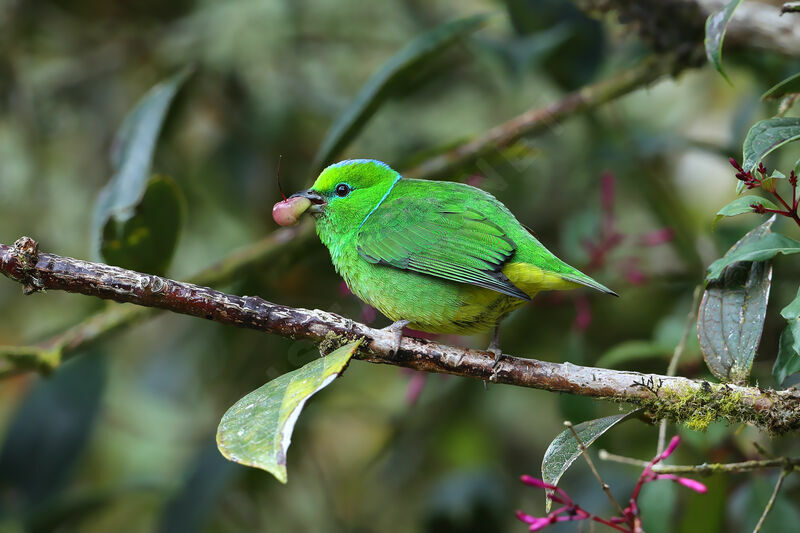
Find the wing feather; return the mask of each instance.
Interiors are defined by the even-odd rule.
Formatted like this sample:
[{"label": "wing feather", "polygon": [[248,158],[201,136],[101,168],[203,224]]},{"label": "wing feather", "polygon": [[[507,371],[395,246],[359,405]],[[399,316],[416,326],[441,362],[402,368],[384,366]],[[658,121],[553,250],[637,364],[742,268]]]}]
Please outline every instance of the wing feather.
[{"label": "wing feather", "polygon": [[503,266],[516,252],[516,245],[500,227],[474,208],[461,208],[457,206],[444,206],[440,200],[429,198],[423,199],[403,197],[387,201],[369,217],[356,236],[358,253],[367,261],[425,274],[456,282],[475,285],[529,301],[529,296],[510,281],[502,272]]}]

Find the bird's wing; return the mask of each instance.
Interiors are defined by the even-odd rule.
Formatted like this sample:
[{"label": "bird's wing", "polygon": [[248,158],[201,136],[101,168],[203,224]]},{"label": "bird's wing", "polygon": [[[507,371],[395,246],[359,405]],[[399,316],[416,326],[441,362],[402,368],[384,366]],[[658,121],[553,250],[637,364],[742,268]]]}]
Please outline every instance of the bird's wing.
[{"label": "bird's wing", "polygon": [[516,245],[505,233],[502,228],[474,208],[446,205],[437,199],[399,198],[385,202],[368,217],[356,236],[357,249],[362,258],[372,263],[385,265],[486,288],[514,297],[530,300],[529,296],[510,281],[502,272],[503,265],[515,254]]}]

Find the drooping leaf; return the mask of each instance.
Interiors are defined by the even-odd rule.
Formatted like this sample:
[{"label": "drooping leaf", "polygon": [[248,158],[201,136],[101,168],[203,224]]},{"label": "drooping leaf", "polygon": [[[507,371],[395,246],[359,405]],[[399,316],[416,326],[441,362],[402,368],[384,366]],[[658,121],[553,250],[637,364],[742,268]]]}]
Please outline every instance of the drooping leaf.
[{"label": "drooping leaf", "polygon": [[717,279],[726,267],[740,261],[766,261],[778,254],[783,254],[787,255],[800,253],[800,242],[778,233],[769,233],[755,240],[751,240],[734,251],[733,247],[725,256],[711,263],[708,269],[707,280],[711,281]]},{"label": "drooping leaf", "polygon": [[778,117],[759,121],[750,128],[743,144],[743,167],[745,171],[752,171],[764,157],[776,149],[790,142],[800,139],[800,117]]},{"label": "drooping leaf", "polygon": [[747,213],[753,213],[752,205],[761,205],[768,209],[779,209],[778,206],[769,200],[758,196],[752,196],[750,195],[737,198],[722,208],[718,211],[712,224],[712,229],[716,225],[718,221],[724,217],[729,217]]},{"label": "drooping leaf", "polygon": [[798,73],[785,79],[772,87],[762,94],[761,99],[764,100],[769,100],[778,99],[788,94],[796,93],[800,93],[800,73]]},{"label": "drooping leaf", "polygon": [[150,170],[158,136],[174,96],[190,74],[191,69],[184,69],[166,80],[156,85],[148,91],[126,117],[117,133],[110,157],[114,174],[98,196],[93,215],[92,232],[96,254],[101,250],[101,240],[105,234],[105,226],[110,219],[114,219],[117,225],[121,225],[134,215],[136,207],[144,196],[150,176]]},{"label": "drooping leaf", "polygon": [[488,20],[489,14],[479,14],[446,23],[416,38],[387,61],[385,65],[364,84],[352,102],[331,127],[315,157],[313,168],[318,171],[327,164],[353,139],[384,101],[391,96],[396,86],[401,85],[406,77],[418,71],[427,63],[457,41],[481,27]]},{"label": "drooping leaf", "polygon": [[[720,261],[727,261],[718,274],[710,279],[702,298],[698,314],[698,339],[706,364],[715,376],[724,381],[745,382],[749,375],[755,353],[761,337],[771,283],[772,267],[767,261],[773,254],[758,260],[754,252],[749,255],[746,251],[770,236],[770,229],[775,220],[774,216],[763,224],[752,230],[735,244]],[[746,257],[742,261],[736,257]]]},{"label": "drooping leaf", "polygon": [[742,0],[731,0],[723,9],[710,15],[706,20],[705,33],[705,47],[707,58],[714,68],[730,83],[732,83],[722,68],[722,46],[728,23]]},{"label": "drooping leaf", "polygon": [[143,198],[134,208],[133,216],[122,222],[113,217],[109,218],[103,229],[103,237],[101,243],[101,253],[108,263],[129,269],[160,275],[164,274],[171,260],[177,244],[185,214],[185,199],[176,182],[168,176],[155,176],[149,180]]},{"label": "drooping leaf", "polygon": [[[566,471],[582,453],[579,447],[578,443],[570,429],[566,429],[553,440],[544,454],[542,465],[542,480],[547,484],[557,485],[561,477]],[[587,448],[613,426],[639,413],[640,408],[630,412],[610,416],[580,423],[573,427],[583,443]],[[551,500],[546,497],[546,506],[549,513]]]},{"label": "drooping leaf", "polygon": [[778,355],[773,367],[773,375],[778,383],[782,384],[785,379],[790,375],[800,371],[800,289],[798,289],[798,293],[793,301],[781,310],[781,315],[788,322],[780,337]]},{"label": "drooping leaf", "polygon": [[328,355],[315,360],[294,371],[286,373],[247,395],[234,404],[223,416],[217,431],[217,445],[223,456],[234,462],[262,469],[272,474],[282,483],[287,483],[286,458],[294,426],[307,400],[330,383],[343,372],[361,342],[357,341],[340,348]]}]

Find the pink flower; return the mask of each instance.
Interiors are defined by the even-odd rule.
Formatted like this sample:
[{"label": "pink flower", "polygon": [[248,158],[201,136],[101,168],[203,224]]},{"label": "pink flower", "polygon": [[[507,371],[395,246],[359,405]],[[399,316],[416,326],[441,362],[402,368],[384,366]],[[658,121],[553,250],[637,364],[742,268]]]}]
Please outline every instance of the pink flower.
[{"label": "pink flower", "polygon": [[642,472],[627,506],[620,515],[605,519],[589,513],[573,502],[569,496],[561,489],[540,479],[527,475],[522,475],[521,479],[525,484],[554,492],[547,495],[551,500],[563,506],[544,517],[535,517],[519,511],[516,512],[517,518],[529,525],[529,531],[538,531],[554,523],[577,520],[589,520],[603,524],[619,531],[631,533],[640,530],[640,513],[637,502],[641,488],[646,483],[662,479],[673,481],[701,494],[707,492],[707,486],[695,480],[681,477],[671,474],[660,474],[652,470],[655,465],[672,455],[680,443],[680,438],[676,435],[670,441],[665,450],[650,461]]},{"label": "pink flower", "polygon": [[682,485],[696,492],[703,494],[707,492],[707,487],[702,483],[698,481],[688,478],[681,477],[671,474],[657,474],[655,479],[665,479],[673,481]]}]

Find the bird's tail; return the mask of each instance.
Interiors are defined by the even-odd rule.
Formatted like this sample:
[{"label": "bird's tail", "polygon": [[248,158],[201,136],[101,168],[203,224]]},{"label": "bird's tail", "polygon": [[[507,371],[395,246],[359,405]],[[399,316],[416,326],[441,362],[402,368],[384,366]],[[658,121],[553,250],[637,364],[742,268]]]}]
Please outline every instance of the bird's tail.
[{"label": "bird's tail", "polygon": [[575,273],[559,273],[559,276],[563,278],[564,280],[579,284],[587,287],[595,289],[601,292],[615,296],[619,296],[616,292],[603,285],[590,277],[580,272],[576,271]]}]

